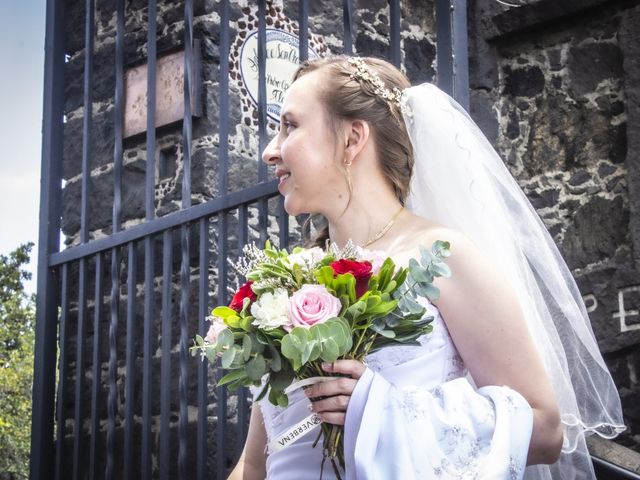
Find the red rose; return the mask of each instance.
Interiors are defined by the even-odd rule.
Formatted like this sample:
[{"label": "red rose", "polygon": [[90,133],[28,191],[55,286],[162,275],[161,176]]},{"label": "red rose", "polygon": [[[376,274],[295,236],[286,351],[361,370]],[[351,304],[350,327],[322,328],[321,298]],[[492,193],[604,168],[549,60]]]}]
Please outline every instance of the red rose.
[{"label": "red rose", "polygon": [[368,261],[357,261],[345,259],[340,260],[330,263],[335,275],[348,273],[353,275],[356,280],[356,298],[361,296],[368,290],[368,282],[372,275],[372,264]]},{"label": "red rose", "polygon": [[251,288],[253,281],[249,281],[239,288],[239,289],[235,294],[229,306],[232,310],[241,311],[243,306],[243,302],[245,298],[249,298],[251,302],[255,301],[257,297]]}]

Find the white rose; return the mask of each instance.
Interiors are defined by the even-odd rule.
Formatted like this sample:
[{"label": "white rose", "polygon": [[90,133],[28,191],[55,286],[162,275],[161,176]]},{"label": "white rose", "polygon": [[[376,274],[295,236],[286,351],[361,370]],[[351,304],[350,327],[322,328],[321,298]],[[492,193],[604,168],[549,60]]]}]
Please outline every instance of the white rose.
[{"label": "white rose", "polygon": [[298,264],[301,266],[312,266],[319,261],[325,256],[325,252],[319,247],[313,247],[311,248],[302,250],[296,253],[293,253],[288,256],[289,263],[292,265],[294,264]]},{"label": "white rose", "polygon": [[252,324],[262,329],[273,329],[291,325],[288,315],[289,303],[289,297],[286,290],[282,289],[277,289],[272,293],[268,292],[261,294],[257,301],[252,304],[251,309],[251,313],[255,318]]}]

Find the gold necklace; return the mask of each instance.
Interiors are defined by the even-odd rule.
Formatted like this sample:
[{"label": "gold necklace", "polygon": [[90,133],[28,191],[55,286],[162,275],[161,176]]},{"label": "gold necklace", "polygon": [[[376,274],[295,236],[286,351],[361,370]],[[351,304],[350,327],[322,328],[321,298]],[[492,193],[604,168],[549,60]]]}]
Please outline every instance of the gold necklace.
[{"label": "gold necklace", "polygon": [[365,248],[378,240],[384,236],[393,225],[401,213],[404,209],[404,205],[398,212],[396,212],[389,222],[377,233],[362,246]]}]

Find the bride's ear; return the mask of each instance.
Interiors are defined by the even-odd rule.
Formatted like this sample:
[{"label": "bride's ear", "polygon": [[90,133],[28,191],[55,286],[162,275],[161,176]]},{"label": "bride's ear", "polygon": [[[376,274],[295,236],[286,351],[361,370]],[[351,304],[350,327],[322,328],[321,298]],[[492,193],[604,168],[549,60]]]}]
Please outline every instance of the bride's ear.
[{"label": "bride's ear", "polygon": [[353,120],[347,121],[344,129],[345,139],[345,163],[351,164],[364,148],[370,136],[370,130],[368,122],[357,119]]}]

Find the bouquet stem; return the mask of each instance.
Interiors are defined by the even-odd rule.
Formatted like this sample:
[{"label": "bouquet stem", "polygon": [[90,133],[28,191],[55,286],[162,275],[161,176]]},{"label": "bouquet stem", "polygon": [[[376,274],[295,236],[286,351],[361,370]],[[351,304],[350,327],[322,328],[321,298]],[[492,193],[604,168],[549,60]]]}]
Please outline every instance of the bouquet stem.
[{"label": "bouquet stem", "polygon": [[329,459],[330,461],[335,475],[338,480],[342,479],[341,474],[344,470],[345,467],[343,441],[343,426],[330,424],[322,424],[324,439],[324,457]]}]

